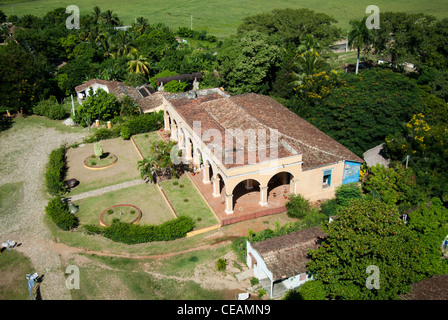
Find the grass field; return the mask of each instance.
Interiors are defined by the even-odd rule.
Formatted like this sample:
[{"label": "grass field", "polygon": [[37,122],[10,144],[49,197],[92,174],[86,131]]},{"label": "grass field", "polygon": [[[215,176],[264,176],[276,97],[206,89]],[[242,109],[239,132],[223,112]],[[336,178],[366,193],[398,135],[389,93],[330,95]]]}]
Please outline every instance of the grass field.
[{"label": "grass field", "polygon": [[175,218],[161,194],[155,185],[151,184],[143,184],[111,192],[109,192],[99,196],[82,199],[75,202],[79,206],[80,210],[77,214],[82,224],[93,224],[98,225],[101,212],[106,209],[115,205],[124,204],[130,204],[138,207],[142,212],[142,217],[139,224],[146,225],[154,224],[157,225]]},{"label": "grass field", "polygon": [[279,0],[275,1],[261,0],[248,0],[244,1],[236,0],[219,1],[215,0],[208,1],[200,0],[183,1],[179,0],[166,1],[160,0],[145,1],[141,0],[134,0],[132,4],[117,0],[99,0],[94,2],[87,0],[35,0],[31,1],[9,0],[0,0],[0,10],[4,11],[6,15],[14,14],[20,16],[24,14],[32,14],[40,16],[55,8],[75,5],[79,7],[81,15],[90,13],[95,5],[105,10],[111,10],[118,15],[125,24],[131,24],[136,17],[144,16],[150,23],[163,22],[173,28],[184,26],[190,27],[192,18],[193,29],[205,30],[221,38],[235,32],[242,19],[247,16],[270,11],[277,8],[307,8],[333,16],[343,29],[347,29],[349,20],[359,18],[365,15],[365,10],[368,5],[375,4],[383,11],[395,11],[431,14],[439,18],[448,17],[448,1],[444,0],[421,1],[415,0],[378,0],[373,3],[369,0],[352,1],[348,0],[329,1],[325,0],[303,0],[295,1]]},{"label": "grass field", "polygon": [[[195,222],[195,229],[210,226],[218,223],[218,221],[210,209],[200,195],[198,191],[187,176],[183,176],[177,180],[173,179],[161,182],[161,186],[167,195],[174,208],[179,216],[187,216],[192,218]],[[173,182],[178,182],[178,184],[173,184]]]}]

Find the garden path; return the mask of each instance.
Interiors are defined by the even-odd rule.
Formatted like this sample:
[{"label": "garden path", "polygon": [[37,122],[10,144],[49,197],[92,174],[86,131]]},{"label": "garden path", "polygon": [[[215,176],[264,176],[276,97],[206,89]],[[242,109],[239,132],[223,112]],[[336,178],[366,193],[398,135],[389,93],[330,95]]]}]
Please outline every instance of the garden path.
[{"label": "garden path", "polygon": [[125,182],[105,187],[94,190],[88,191],[77,195],[69,196],[69,200],[74,201],[90,197],[101,195],[108,192],[120,190],[121,189],[130,187],[146,183],[144,180],[140,179],[136,179],[134,180]]}]

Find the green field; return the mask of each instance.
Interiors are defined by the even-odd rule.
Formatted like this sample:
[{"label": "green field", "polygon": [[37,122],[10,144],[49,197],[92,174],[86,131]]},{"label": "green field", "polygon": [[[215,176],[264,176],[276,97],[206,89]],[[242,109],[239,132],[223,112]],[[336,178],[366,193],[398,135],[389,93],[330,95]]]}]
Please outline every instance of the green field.
[{"label": "green field", "polygon": [[275,1],[259,0],[248,0],[244,1],[236,0],[219,1],[215,0],[210,1],[198,0],[185,1],[175,0],[170,1],[156,0],[149,1],[137,0],[130,3],[117,0],[99,0],[94,2],[87,0],[66,1],[62,0],[36,0],[32,1],[0,0],[0,10],[4,11],[6,15],[14,14],[20,16],[24,14],[32,14],[40,16],[53,9],[60,7],[66,7],[70,5],[78,5],[81,15],[90,13],[95,5],[105,10],[113,10],[125,24],[131,24],[136,17],[144,16],[150,23],[163,22],[173,28],[184,26],[190,27],[191,15],[193,19],[193,29],[205,30],[219,37],[223,37],[235,32],[237,27],[245,16],[252,15],[278,8],[307,8],[333,16],[343,29],[347,29],[349,20],[359,18],[363,16],[368,5],[377,5],[381,11],[394,11],[431,14],[439,18],[448,17],[448,1],[444,0],[421,1],[415,0],[396,0],[390,1],[378,0],[373,3],[369,0],[352,1],[348,0],[329,1],[325,0],[309,0],[293,1],[279,0]]}]

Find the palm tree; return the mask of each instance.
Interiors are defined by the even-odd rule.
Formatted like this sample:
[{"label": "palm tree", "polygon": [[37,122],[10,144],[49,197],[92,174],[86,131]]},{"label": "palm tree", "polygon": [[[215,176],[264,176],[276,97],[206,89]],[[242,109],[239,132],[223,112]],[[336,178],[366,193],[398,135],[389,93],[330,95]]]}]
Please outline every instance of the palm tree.
[{"label": "palm tree", "polygon": [[110,50],[114,50],[116,51],[115,56],[116,57],[127,55],[134,49],[135,49],[129,36],[127,31],[119,30],[112,40],[112,49]]},{"label": "palm tree", "polygon": [[105,25],[112,26],[118,26],[120,23],[120,21],[117,15],[112,12],[111,10],[108,10],[103,13],[102,13],[101,17]]},{"label": "palm tree", "polygon": [[292,83],[293,86],[296,87],[301,85],[306,77],[317,73],[321,70],[325,63],[316,50],[312,49],[306,51],[297,57],[296,60],[293,64],[297,71],[298,72],[292,72],[291,74],[294,80]]},{"label": "palm tree", "polygon": [[94,23],[98,23],[101,17],[101,9],[97,6],[96,5],[93,9],[92,15]]},{"label": "palm tree", "polygon": [[155,183],[156,177],[160,175],[170,177],[174,176],[178,177],[182,169],[182,165],[173,163],[171,156],[171,152],[173,148],[177,143],[173,141],[166,143],[163,141],[159,141],[151,143],[149,156],[144,158],[138,162],[138,168],[140,172],[142,179],[148,179]]},{"label": "palm tree", "polygon": [[136,20],[136,21],[133,26],[133,29],[140,35],[144,34],[148,28],[149,27],[148,20],[142,17],[138,17]]},{"label": "palm tree", "polygon": [[138,53],[137,49],[133,49],[128,56],[131,60],[127,62],[128,70],[131,73],[141,73],[144,75],[148,75],[149,73],[150,63],[149,65],[148,59],[144,57]]},{"label": "palm tree", "polygon": [[374,35],[373,31],[366,26],[367,17],[362,18],[364,19],[358,20],[353,20],[349,22],[352,28],[348,36],[348,43],[351,48],[357,48],[357,57],[356,70],[356,74],[358,74],[360,55],[361,49],[369,47],[374,41]]}]

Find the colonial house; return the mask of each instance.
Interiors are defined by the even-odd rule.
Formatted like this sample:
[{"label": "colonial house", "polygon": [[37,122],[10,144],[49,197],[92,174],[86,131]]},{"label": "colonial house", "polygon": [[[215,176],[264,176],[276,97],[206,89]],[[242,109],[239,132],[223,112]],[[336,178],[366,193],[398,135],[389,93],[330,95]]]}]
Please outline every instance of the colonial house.
[{"label": "colonial house", "polygon": [[212,184],[213,197],[221,197],[225,203],[225,213],[229,215],[234,214],[234,208],[241,194],[256,189],[259,194],[256,205],[261,208],[267,207],[276,195],[273,191],[275,187],[281,186],[286,194],[300,194],[312,201],[334,198],[335,188],[339,185],[359,180],[360,165],[364,160],[270,97],[254,93],[231,96],[219,87],[176,94],[163,93],[162,97],[164,114],[164,130],[170,133],[170,139],[178,142],[178,146],[182,153],[182,161],[189,161],[203,175],[202,184]]},{"label": "colonial house", "polygon": [[82,104],[89,94],[91,88],[94,94],[99,88],[114,95],[119,101],[126,95],[134,99],[138,103],[141,113],[155,112],[161,110],[163,106],[161,96],[162,93],[156,92],[148,85],[143,85],[136,87],[128,86],[119,81],[112,81],[97,79],[92,79],[74,88],[77,95],[78,102]]},{"label": "colonial house", "polygon": [[308,251],[317,249],[324,234],[318,227],[313,227],[307,229],[253,243],[247,242],[246,264],[253,272],[255,277],[259,279],[260,284],[264,287],[271,298],[275,298],[283,295],[287,290],[296,288],[312,278],[311,274],[307,273],[306,266],[309,260]]}]

